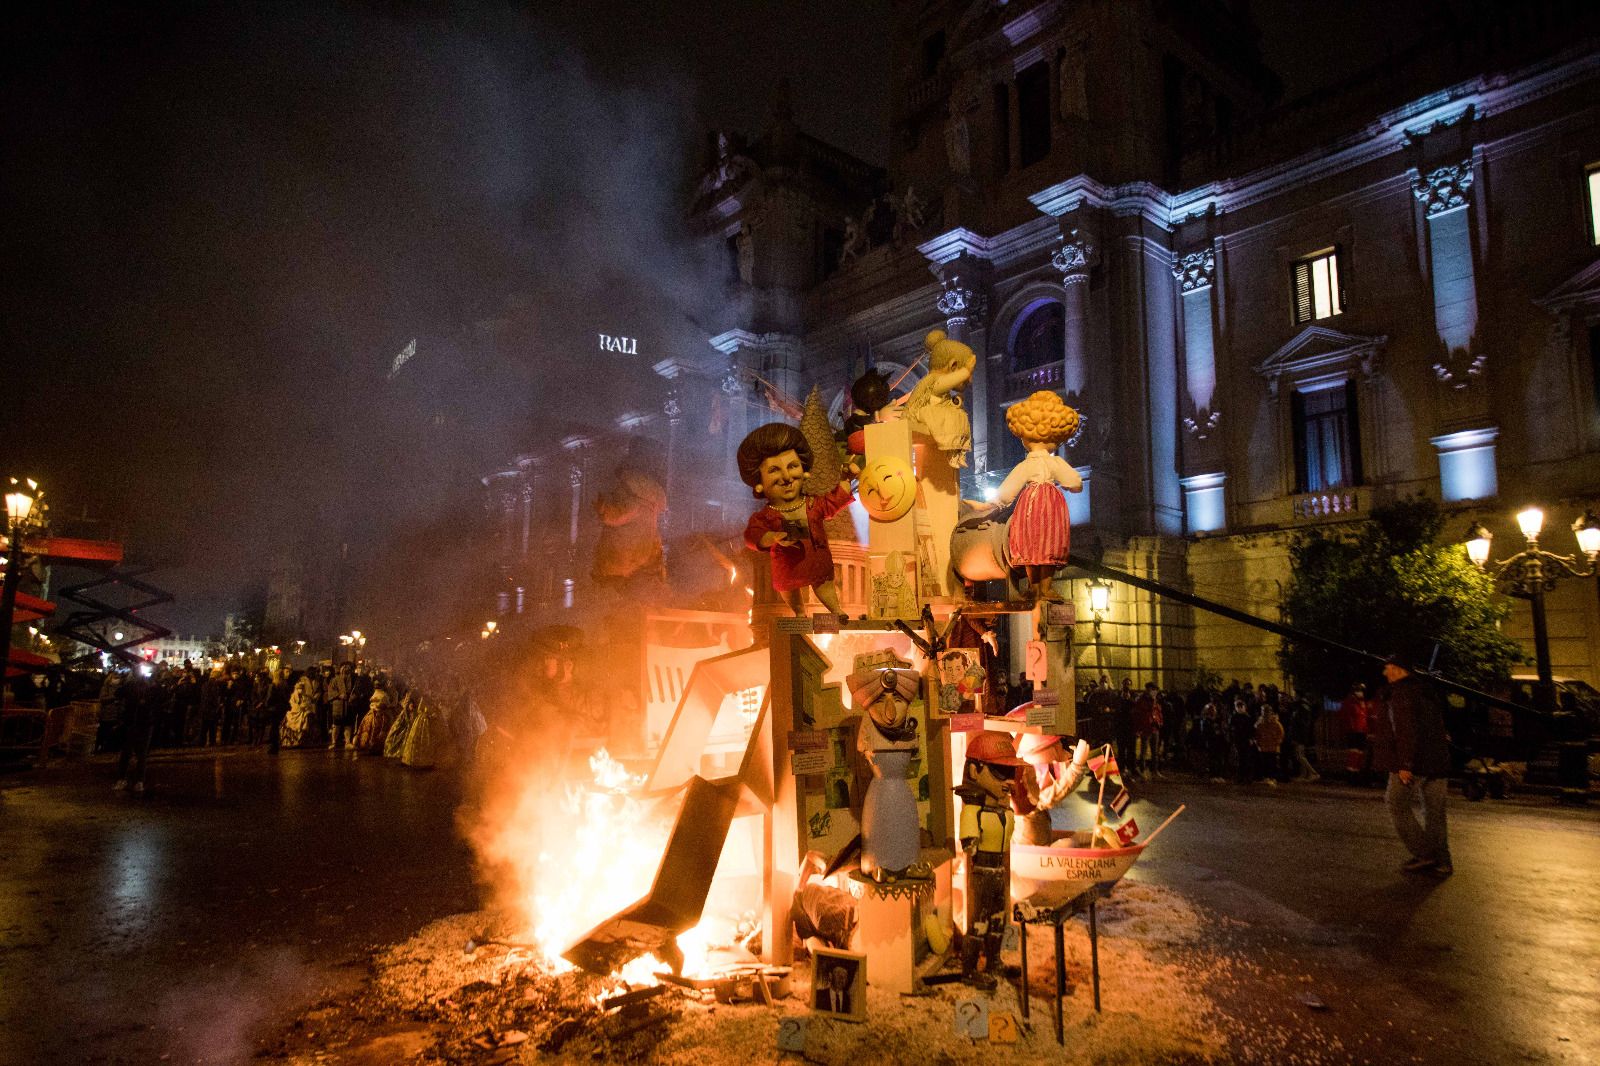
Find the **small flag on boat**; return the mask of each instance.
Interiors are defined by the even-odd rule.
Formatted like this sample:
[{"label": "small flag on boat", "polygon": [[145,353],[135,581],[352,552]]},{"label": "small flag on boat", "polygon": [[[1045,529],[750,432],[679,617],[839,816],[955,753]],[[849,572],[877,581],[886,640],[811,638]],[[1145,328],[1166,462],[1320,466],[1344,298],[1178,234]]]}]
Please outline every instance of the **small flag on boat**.
[{"label": "small flag on boat", "polygon": [[1138,837],[1139,831],[1136,820],[1131,818],[1126,822],[1115,829],[1118,840],[1126,847],[1132,846]]},{"label": "small flag on boat", "polygon": [[1102,755],[1091,758],[1086,765],[1097,779],[1104,779],[1108,774],[1119,775],[1120,770],[1113,755]]},{"label": "small flag on boat", "polygon": [[1121,816],[1131,802],[1131,795],[1125,787],[1121,787],[1108,805],[1117,816]]}]

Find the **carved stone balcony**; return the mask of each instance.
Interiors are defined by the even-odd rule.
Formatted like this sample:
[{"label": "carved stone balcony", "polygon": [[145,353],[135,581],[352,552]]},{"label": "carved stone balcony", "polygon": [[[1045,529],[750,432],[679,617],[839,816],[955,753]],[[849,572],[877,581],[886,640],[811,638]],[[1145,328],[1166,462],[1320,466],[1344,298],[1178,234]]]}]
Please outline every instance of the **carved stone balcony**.
[{"label": "carved stone balcony", "polygon": [[1292,514],[1296,521],[1315,521],[1350,517],[1360,512],[1359,490],[1352,488],[1339,488],[1320,492],[1301,494],[1292,498]]},{"label": "carved stone balcony", "polygon": [[1041,389],[1059,391],[1064,386],[1064,368],[1062,362],[1057,360],[1036,368],[1009,374],[1007,378],[1007,399],[1022,399]]}]

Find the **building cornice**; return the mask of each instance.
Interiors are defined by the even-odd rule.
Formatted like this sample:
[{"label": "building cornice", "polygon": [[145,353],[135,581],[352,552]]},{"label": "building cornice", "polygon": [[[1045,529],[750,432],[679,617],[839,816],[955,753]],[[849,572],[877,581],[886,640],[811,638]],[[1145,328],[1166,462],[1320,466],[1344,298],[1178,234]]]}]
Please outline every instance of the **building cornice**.
[{"label": "building cornice", "polygon": [[1201,213],[1211,207],[1219,212],[1237,211],[1282,193],[1364,165],[1410,146],[1415,139],[1438,127],[1452,125],[1471,115],[1480,118],[1506,112],[1600,76],[1600,53],[1590,53],[1532,65],[1515,74],[1476,78],[1412,101],[1379,116],[1359,132],[1281,163],[1265,166],[1241,176],[1183,191],[1170,198],[1173,218]]}]

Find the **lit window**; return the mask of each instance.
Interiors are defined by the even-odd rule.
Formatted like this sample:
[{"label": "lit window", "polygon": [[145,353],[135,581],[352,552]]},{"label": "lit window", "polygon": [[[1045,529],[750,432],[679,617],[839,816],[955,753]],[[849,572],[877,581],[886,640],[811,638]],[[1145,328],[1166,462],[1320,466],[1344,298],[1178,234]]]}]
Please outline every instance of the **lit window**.
[{"label": "lit window", "polygon": [[1302,323],[1328,318],[1341,313],[1344,309],[1344,292],[1339,266],[1338,248],[1324,250],[1293,265],[1293,279],[1295,302],[1295,322]]},{"label": "lit window", "polygon": [[1591,232],[1591,244],[1600,245],[1600,164],[1595,164],[1590,166],[1587,172],[1587,185]]},{"label": "lit window", "polygon": [[1361,473],[1355,386],[1353,382],[1342,382],[1329,387],[1294,393],[1292,399],[1296,492],[1318,492],[1361,483]]}]

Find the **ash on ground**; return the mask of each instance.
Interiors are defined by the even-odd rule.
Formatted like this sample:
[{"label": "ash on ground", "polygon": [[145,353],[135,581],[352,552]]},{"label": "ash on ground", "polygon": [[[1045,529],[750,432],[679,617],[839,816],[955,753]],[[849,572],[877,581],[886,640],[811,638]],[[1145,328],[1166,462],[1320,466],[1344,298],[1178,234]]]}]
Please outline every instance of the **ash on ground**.
[{"label": "ash on ground", "polygon": [[[1211,998],[1227,965],[1202,948],[1205,918],[1172,890],[1127,878],[1099,909],[1102,1013],[1092,1011],[1089,935],[1082,919],[1066,923],[1065,954],[1069,993],[1064,1002],[1065,1044],[1055,1041],[1053,935],[1049,928],[1034,926],[1029,935],[1031,1018],[1021,1019],[1018,978],[985,995],[960,984],[940,985],[917,997],[870,990],[866,1023],[809,1016],[809,965],[799,961],[788,997],[728,1005],[673,986],[616,1001],[624,986],[580,972],[553,973],[502,916],[480,911],[434,921],[409,941],[374,955],[370,980],[356,997],[310,1010],[261,1055],[302,1066],[315,1064],[639,1062],[701,1066],[758,1061],[841,1063],[870,1059],[931,1064],[982,1063],[1215,1062],[1230,1059],[1230,1042]],[[991,1015],[1009,1014],[1017,1023],[1016,1043],[1004,1044],[957,1034],[957,1005],[973,996],[987,1000]],[[780,1053],[776,1042],[781,1020],[806,1017],[804,1053]]]}]

